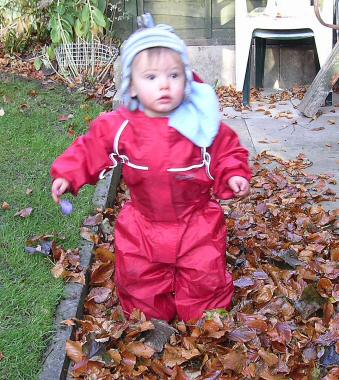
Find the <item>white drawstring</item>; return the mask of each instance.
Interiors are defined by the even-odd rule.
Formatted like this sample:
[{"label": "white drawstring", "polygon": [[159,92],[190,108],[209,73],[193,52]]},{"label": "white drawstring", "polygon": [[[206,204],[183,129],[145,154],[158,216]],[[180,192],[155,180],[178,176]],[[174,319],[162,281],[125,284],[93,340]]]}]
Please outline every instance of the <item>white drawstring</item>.
[{"label": "white drawstring", "polygon": [[202,163],[186,167],[174,168],[170,168],[166,170],[170,172],[175,172],[188,171],[193,169],[200,168],[204,166],[206,167],[206,173],[209,178],[213,180],[214,180],[214,178],[211,174],[210,171],[210,167],[211,157],[209,153],[207,151],[205,147],[203,147],[202,149],[201,147]]},{"label": "white drawstring", "polygon": [[[109,157],[112,161],[113,165],[105,169],[100,173],[99,178],[100,179],[104,178],[106,171],[116,167],[118,163],[115,157],[119,157],[120,161],[124,164],[135,169],[142,170],[149,170],[149,167],[137,165],[132,163],[126,155],[121,155],[119,152],[119,141],[121,136],[129,121],[130,120],[125,120],[120,126],[114,139],[113,149],[113,153],[110,154]],[[187,167],[171,168],[167,169],[167,171],[172,172],[178,172],[187,171],[200,168],[205,166],[207,175],[212,181],[215,178],[211,175],[210,171],[211,155],[207,152],[206,147],[201,148],[201,149],[202,163],[193,165]]]}]

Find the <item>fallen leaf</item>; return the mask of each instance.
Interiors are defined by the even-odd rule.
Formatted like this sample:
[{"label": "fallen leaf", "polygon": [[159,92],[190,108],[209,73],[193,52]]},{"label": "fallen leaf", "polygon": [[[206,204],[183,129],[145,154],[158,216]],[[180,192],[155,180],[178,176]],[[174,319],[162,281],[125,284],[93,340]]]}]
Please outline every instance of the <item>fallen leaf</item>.
[{"label": "fallen leaf", "polygon": [[26,218],[30,216],[33,210],[33,208],[32,207],[28,207],[26,208],[21,210],[16,213],[15,216],[19,216],[23,218]]},{"label": "fallen leaf", "polygon": [[147,358],[151,358],[155,352],[152,348],[145,344],[141,342],[130,342],[126,347],[126,348],[129,352],[133,354],[137,357]]},{"label": "fallen leaf", "polygon": [[238,342],[243,342],[241,343],[247,342],[253,339],[257,336],[257,334],[256,330],[251,328],[245,327],[238,327],[232,331],[227,335],[228,339]]},{"label": "fallen leaf", "polygon": [[109,279],[112,275],[114,271],[114,267],[111,262],[107,262],[102,264],[92,272],[91,277],[91,283],[94,284],[99,285],[97,284],[102,284]]},{"label": "fallen leaf", "polygon": [[103,303],[111,296],[112,290],[104,287],[94,287],[96,288],[92,288],[87,297],[88,300],[93,299],[97,303]]},{"label": "fallen leaf", "polygon": [[246,361],[246,357],[245,353],[241,352],[234,351],[230,351],[229,353],[222,355],[220,355],[219,359],[223,366],[223,368],[227,370],[231,370],[239,374],[241,373],[244,367]]},{"label": "fallen leaf", "polygon": [[84,355],[82,351],[82,344],[78,341],[74,341],[67,339],[66,342],[66,353],[69,358],[76,363],[78,363],[83,360],[85,356]]},{"label": "fallen leaf", "polygon": [[84,226],[95,226],[101,224],[103,220],[103,216],[102,213],[98,213],[98,214],[91,216],[87,217],[83,223]]},{"label": "fallen leaf", "polygon": [[263,349],[259,349],[258,354],[264,361],[269,367],[276,367],[277,363],[278,365],[279,360],[278,356],[273,353],[268,352]]},{"label": "fallen leaf", "polygon": [[9,210],[10,209],[10,205],[6,202],[4,201],[1,207],[3,210]]},{"label": "fallen leaf", "polygon": [[58,116],[58,121],[65,122],[63,121],[68,121],[68,120],[73,118],[73,114],[70,114],[66,115],[62,115]]}]

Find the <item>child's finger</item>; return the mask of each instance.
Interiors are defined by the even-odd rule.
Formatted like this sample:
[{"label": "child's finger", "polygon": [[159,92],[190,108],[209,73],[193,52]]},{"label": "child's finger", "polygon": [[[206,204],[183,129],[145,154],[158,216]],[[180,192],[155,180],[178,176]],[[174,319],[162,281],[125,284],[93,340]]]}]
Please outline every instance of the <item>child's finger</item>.
[{"label": "child's finger", "polygon": [[59,203],[60,201],[60,199],[58,195],[53,191],[51,193],[53,199],[55,203]]}]

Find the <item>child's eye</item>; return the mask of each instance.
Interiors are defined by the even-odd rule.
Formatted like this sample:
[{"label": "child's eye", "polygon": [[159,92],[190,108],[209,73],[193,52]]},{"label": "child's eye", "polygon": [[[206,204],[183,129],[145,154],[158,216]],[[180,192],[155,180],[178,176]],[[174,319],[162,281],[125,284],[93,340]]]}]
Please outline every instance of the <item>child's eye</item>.
[{"label": "child's eye", "polygon": [[172,73],[171,76],[171,78],[175,79],[179,77],[179,74],[177,73]]},{"label": "child's eye", "polygon": [[154,74],[150,74],[145,77],[150,80],[154,80],[155,79],[155,75]]}]

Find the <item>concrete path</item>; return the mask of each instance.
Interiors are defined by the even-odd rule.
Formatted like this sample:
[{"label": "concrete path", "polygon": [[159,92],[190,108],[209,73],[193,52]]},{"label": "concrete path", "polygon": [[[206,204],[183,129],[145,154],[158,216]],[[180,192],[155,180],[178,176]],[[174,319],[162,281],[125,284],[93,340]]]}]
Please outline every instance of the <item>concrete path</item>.
[{"label": "concrete path", "polygon": [[333,101],[333,106],[320,108],[321,115],[313,120],[305,117],[295,108],[300,100],[294,99],[274,103],[275,107],[270,104],[268,94],[264,94],[264,101],[251,103],[251,110],[239,112],[229,107],[223,109],[224,121],[237,132],[243,145],[248,148],[252,157],[266,150],[271,153],[286,160],[294,159],[299,153],[303,153],[314,164],[305,171],[316,174],[330,174],[336,178],[337,184],[329,186],[337,193],[337,201],[325,203],[325,207],[329,209],[339,208],[339,100],[339,94],[334,94]]}]

